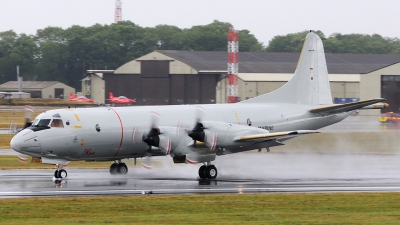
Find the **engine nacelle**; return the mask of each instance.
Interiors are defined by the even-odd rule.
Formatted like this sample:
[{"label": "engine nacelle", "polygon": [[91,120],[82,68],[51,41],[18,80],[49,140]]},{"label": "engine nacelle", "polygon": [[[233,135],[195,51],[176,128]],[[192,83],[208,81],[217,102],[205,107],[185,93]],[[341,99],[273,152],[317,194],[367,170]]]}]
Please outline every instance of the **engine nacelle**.
[{"label": "engine nacelle", "polygon": [[[206,138],[205,143],[214,143],[209,139],[213,137],[215,143],[215,147],[220,147],[224,148],[229,147],[236,147],[244,145],[248,145],[234,140],[238,138],[236,137],[244,136],[262,134],[266,134],[270,133],[266,130],[255,127],[244,125],[229,123],[210,121],[206,121],[202,122],[203,126],[204,126],[204,130]],[[252,144],[258,141],[249,141],[248,144]]]}]

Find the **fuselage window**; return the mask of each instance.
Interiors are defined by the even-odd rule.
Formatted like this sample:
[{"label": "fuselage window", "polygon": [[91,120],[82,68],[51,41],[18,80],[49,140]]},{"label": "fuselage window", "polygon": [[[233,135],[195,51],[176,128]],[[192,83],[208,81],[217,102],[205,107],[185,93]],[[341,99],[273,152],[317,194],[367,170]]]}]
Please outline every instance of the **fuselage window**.
[{"label": "fuselage window", "polygon": [[51,127],[55,127],[62,128],[64,127],[63,124],[62,120],[60,119],[53,119],[51,125]]}]

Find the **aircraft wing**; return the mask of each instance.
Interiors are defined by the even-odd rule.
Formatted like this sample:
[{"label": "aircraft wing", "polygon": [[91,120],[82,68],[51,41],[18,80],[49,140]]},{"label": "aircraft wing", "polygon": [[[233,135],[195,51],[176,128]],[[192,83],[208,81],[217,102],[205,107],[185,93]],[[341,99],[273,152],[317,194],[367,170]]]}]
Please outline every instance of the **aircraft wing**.
[{"label": "aircraft wing", "polygon": [[296,130],[294,131],[277,132],[273,133],[258,134],[254,135],[242,136],[235,138],[235,141],[255,141],[253,140],[265,141],[275,139],[286,139],[291,138],[302,135],[309,134],[320,133],[319,131],[313,130]]},{"label": "aircraft wing", "polygon": [[[373,104],[382,102],[386,102],[386,99],[382,98],[376,98],[378,99],[373,99],[348,103],[325,106],[317,108],[314,108],[309,111],[312,113],[338,113],[351,111],[355,110],[360,109]],[[387,104],[384,106],[386,107],[389,105]]]}]

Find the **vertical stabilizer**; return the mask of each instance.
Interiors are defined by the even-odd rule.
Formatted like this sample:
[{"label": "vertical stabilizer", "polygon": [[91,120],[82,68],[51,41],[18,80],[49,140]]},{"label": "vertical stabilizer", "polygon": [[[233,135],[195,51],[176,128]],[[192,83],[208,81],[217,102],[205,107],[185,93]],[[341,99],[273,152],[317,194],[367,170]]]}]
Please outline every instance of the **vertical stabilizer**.
[{"label": "vertical stabilizer", "polygon": [[317,34],[310,32],[306,36],[296,69],[294,74],[290,81],[280,88],[275,91],[256,97],[241,102],[244,103],[266,103],[270,102],[289,103],[320,105],[332,104],[332,99],[328,76],[324,50],[322,41]]}]

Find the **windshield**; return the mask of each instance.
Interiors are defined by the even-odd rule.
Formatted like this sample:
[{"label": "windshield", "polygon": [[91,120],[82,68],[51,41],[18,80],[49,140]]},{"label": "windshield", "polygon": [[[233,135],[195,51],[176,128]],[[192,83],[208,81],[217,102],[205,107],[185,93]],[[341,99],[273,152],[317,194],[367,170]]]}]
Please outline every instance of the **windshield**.
[{"label": "windshield", "polygon": [[35,123],[36,126],[41,127],[49,126],[51,119],[41,119],[36,125]]},{"label": "windshield", "polygon": [[37,125],[39,121],[39,119],[35,119],[32,124],[33,125]]}]

